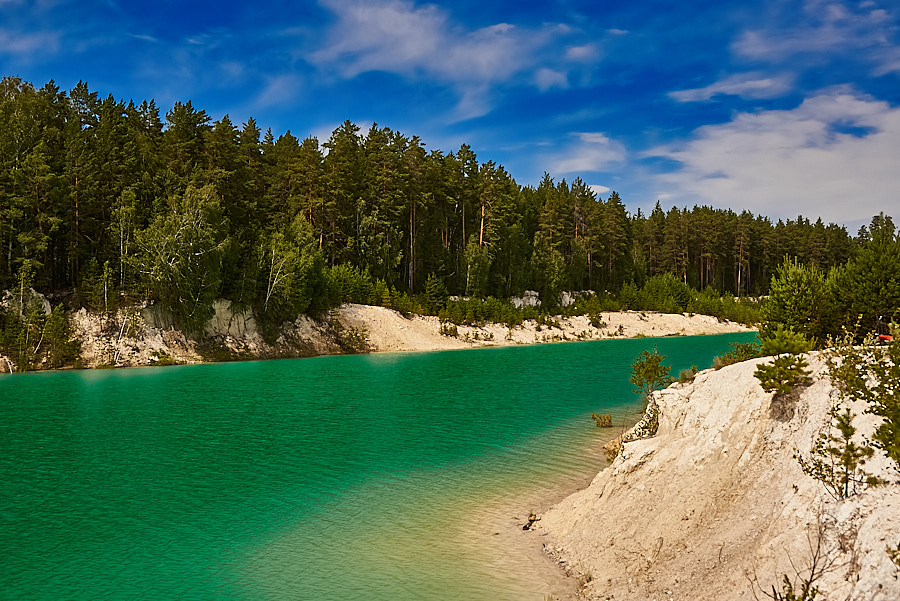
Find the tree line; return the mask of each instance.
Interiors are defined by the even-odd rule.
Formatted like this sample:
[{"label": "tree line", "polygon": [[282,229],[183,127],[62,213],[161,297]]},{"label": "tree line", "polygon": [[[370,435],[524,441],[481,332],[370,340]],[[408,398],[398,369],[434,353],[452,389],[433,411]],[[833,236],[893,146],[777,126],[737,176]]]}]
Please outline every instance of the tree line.
[{"label": "tree line", "polygon": [[852,238],[842,226],[802,218],[773,222],[765,216],[701,206],[629,212],[616,191],[601,199],[581,179],[557,181],[547,173],[536,187],[519,185],[503,167],[490,160],[482,162],[467,144],[452,152],[425,149],[423,141],[374,124],[365,132],[347,120],[325,141],[263,131],[252,117],[238,127],[226,115],[216,121],[189,101],[176,103],[163,116],[153,100],[137,102],[99,96],[82,81],[66,93],[52,81],[40,88],[12,76],[0,80],[0,290],[33,287],[47,292],[78,291],[76,301],[85,306],[107,309],[124,297],[151,300],[169,308],[183,327],[196,330],[210,316],[212,300],[224,297],[274,323],[347,300],[360,277],[383,295],[426,295],[428,287],[458,296],[510,298],[530,289],[539,291],[545,306],[553,306],[562,290],[591,290],[632,296],[653,279],[664,275],[692,288],[727,296],[767,295],[774,272],[787,256],[824,271],[846,263],[869,239],[865,229]]}]

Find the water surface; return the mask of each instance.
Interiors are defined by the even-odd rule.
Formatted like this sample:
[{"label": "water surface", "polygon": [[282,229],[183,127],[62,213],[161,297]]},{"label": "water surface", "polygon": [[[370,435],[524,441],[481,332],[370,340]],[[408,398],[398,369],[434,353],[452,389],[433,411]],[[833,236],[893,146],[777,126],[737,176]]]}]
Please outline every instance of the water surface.
[{"label": "water surface", "polygon": [[424,353],[385,354],[125,370],[19,374],[0,378],[0,599],[357,600],[541,600],[548,591],[544,576],[499,533],[524,517],[543,491],[582,482],[603,466],[593,445],[598,433],[588,416],[593,411],[612,413],[619,424],[638,408],[628,379],[630,363],[640,351],[656,343],[676,371],[694,365],[704,368],[733,341],[749,341],[753,333],[720,336],[591,342]]}]

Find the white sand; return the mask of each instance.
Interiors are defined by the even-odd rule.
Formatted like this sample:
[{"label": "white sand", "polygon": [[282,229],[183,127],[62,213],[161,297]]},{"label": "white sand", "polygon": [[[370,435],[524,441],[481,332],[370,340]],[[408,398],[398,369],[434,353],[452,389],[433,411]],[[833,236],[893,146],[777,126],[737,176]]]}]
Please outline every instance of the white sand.
[{"label": "white sand", "polygon": [[[811,358],[815,382],[798,397],[793,417],[786,421],[775,420],[770,412],[771,395],[763,392],[753,374],[757,360],[700,373],[693,384],[675,385],[656,395],[661,414],[659,432],[655,437],[626,443],[623,454],[597,476],[590,486],[572,495],[544,515],[536,534],[577,572],[591,575],[584,597],[591,599],[640,600],[673,599],[745,600],[766,598],[759,587],[770,593],[774,584],[780,592],[782,575],[809,577],[810,539],[815,543],[820,523],[823,531],[823,546],[830,568],[816,584],[824,594],[818,598],[879,601],[900,600],[900,569],[890,561],[885,549],[900,544],[900,482],[882,454],[867,464],[867,471],[895,482],[840,501],[833,500],[819,482],[804,474],[794,456],[796,448],[807,457],[818,433],[828,421],[827,411],[836,397],[820,359]],[[876,421],[861,406],[852,408],[859,415],[854,422],[861,432],[871,432]]]},{"label": "white sand", "polygon": [[467,348],[475,346],[497,346],[565,341],[625,338],[641,335],[652,337],[679,335],[699,335],[754,331],[750,328],[733,322],[721,322],[716,318],[702,315],[666,314],[647,312],[608,312],[602,314],[602,327],[594,328],[586,316],[559,318],[559,327],[539,326],[532,320],[511,329],[501,324],[487,324],[481,327],[456,326],[457,336],[440,335],[441,325],[437,317],[419,316],[404,317],[395,311],[386,308],[352,304],[342,305],[336,315],[344,326],[366,331],[374,351],[417,351]]}]

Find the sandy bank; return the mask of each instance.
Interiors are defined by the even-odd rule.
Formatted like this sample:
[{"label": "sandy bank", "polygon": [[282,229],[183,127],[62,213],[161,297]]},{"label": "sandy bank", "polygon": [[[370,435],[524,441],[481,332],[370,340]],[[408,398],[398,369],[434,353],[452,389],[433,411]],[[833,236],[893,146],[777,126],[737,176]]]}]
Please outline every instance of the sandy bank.
[{"label": "sandy bank", "polygon": [[[635,312],[603,313],[601,327],[593,327],[586,316],[561,318],[551,327],[530,321],[511,329],[501,324],[487,324],[481,327],[457,326],[455,336],[442,335],[440,322],[436,317],[416,316],[405,317],[393,310],[374,306],[346,304],[317,320],[304,315],[282,325],[276,336],[264,337],[252,313],[234,310],[228,301],[220,300],[214,304],[215,314],[207,323],[204,334],[199,340],[187,336],[152,306],[123,308],[113,314],[101,316],[82,309],[73,314],[70,320],[73,334],[81,343],[81,363],[88,368],[103,366],[129,367],[176,363],[183,364],[211,361],[299,357],[347,353],[362,350],[359,341],[368,339],[368,351],[424,351],[505,345],[650,336],[717,334],[752,330],[742,325],[702,315],[642,313]],[[0,373],[11,370],[13,363],[0,355]]]},{"label": "sandy bank", "polygon": [[[660,410],[660,426],[656,437],[627,443],[622,454],[586,488],[568,497],[544,515],[535,534],[575,572],[591,576],[584,597],[591,599],[642,600],[695,599],[734,600],[766,598],[760,589],[781,588],[782,575],[807,577],[811,543],[821,538],[830,569],[816,583],[824,594],[819,598],[876,601],[900,600],[900,569],[892,563],[885,549],[900,544],[900,483],[878,487],[841,501],[833,500],[819,482],[804,474],[794,457],[795,449],[807,456],[837,394],[825,376],[822,360],[810,358],[815,382],[797,396],[792,417],[775,418],[771,411],[771,395],[763,392],[753,374],[757,360],[700,373],[692,384],[673,386],[655,396]],[[867,464],[867,470],[896,483],[897,475],[882,455]],[[872,431],[875,421],[861,406],[852,408],[859,415],[854,422],[861,432]]]},{"label": "sandy bank", "polygon": [[750,328],[733,322],[721,322],[716,318],[704,315],[668,314],[637,312],[602,313],[601,327],[592,326],[587,316],[562,317],[557,320],[559,327],[537,324],[533,319],[511,329],[502,324],[487,324],[481,327],[456,326],[457,336],[440,335],[441,325],[437,317],[423,316],[404,317],[395,311],[381,307],[347,304],[338,309],[337,318],[346,326],[366,331],[374,351],[417,351],[466,348],[477,346],[498,346],[566,341],[628,338],[641,335],[651,337],[679,335],[702,335],[754,331]]}]

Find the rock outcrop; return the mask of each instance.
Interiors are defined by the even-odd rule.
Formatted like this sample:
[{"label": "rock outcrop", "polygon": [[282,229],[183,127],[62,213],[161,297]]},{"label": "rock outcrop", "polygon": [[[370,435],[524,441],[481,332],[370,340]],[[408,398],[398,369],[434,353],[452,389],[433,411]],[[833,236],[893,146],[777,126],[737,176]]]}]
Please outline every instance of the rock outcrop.
[{"label": "rock outcrop", "polygon": [[[796,583],[808,577],[815,549],[819,546],[818,568],[825,568],[815,583],[827,599],[886,601],[900,599],[900,569],[888,554],[900,544],[900,486],[897,472],[882,454],[865,465],[868,471],[893,482],[841,500],[831,499],[822,483],[804,474],[794,454],[808,456],[817,436],[828,423],[828,411],[839,396],[826,377],[822,360],[812,355],[813,383],[794,395],[792,417],[772,411],[772,395],[763,392],[753,374],[757,360],[699,373],[693,383],[673,386],[655,395],[660,427],[655,437],[624,443],[621,455],[597,476],[589,487],[572,495],[544,515],[537,528],[545,537],[547,548],[587,581],[586,598],[625,600],[682,599],[739,600],[764,599],[774,586],[781,593],[784,574]],[[874,416],[863,414],[865,406],[854,406],[859,433],[871,433],[876,423]]]}]

